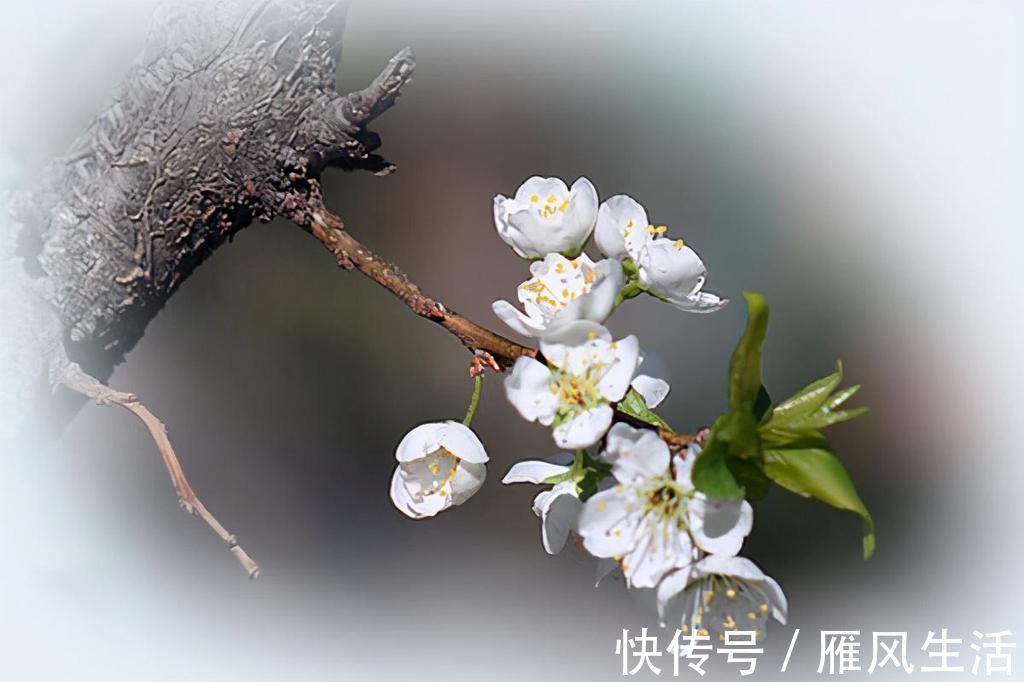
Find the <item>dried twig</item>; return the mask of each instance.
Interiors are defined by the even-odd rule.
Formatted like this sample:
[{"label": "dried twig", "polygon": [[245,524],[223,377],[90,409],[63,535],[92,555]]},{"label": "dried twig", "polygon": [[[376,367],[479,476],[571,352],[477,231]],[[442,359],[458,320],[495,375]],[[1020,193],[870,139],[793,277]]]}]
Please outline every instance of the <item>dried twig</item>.
[{"label": "dried twig", "polygon": [[258,565],[237,542],[237,537],[225,529],[217,519],[207,510],[190,485],[168,437],[166,426],[132,394],[111,389],[85,372],[76,363],[66,362],[58,371],[56,378],[60,383],[102,405],[116,405],[128,410],[143,422],[157,446],[178,496],[180,506],[188,513],[200,517],[228,546],[250,578],[256,578],[259,573]]}]

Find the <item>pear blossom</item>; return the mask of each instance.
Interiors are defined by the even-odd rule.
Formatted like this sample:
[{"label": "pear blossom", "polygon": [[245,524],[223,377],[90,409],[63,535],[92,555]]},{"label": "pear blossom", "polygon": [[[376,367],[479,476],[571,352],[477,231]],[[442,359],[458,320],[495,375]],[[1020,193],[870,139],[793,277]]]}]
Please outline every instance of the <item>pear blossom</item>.
[{"label": "pear blossom", "polygon": [[550,253],[543,260],[532,263],[530,269],[533,276],[518,287],[518,298],[525,310],[525,314],[503,299],[491,305],[496,315],[515,331],[526,336],[539,337],[575,320],[582,319],[603,323],[614,309],[616,298],[623,285],[623,272],[618,262],[608,259],[595,263],[585,253],[571,260],[558,253]]},{"label": "pear blossom", "polygon": [[545,257],[548,253],[559,253],[571,257],[578,255],[589,238],[597,220],[598,198],[596,190],[590,181],[584,177],[577,178],[570,189],[561,179],[532,176],[517,189],[513,199],[498,195],[494,198],[494,220],[498,234],[520,257],[533,259]]},{"label": "pear blossom", "polygon": [[[639,282],[648,290],[677,308],[689,312],[704,313],[713,312],[725,306],[729,302],[712,293],[702,291],[707,275],[706,267],[698,255],[680,239],[674,240],[657,236],[645,242],[641,248],[636,261],[639,273]],[[663,226],[654,230],[664,230]]]},{"label": "pear blossom", "polygon": [[570,449],[586,448],[599,441],[611,425],[613,414],[612,404],[622,399],[628,390],[640,360],[638,340],[631,335],[615,342],[606,328],[596,323],[581,320],[568,324],[541,340],[540,350],[548,365],[532,358],[520,357],[505,380],[505,388],[508,399],[524,418],[547,426],[554,425],[553,436],[559,447]]},{"label": "pear blossom", "polygon": [[668,574],[689,567],[698,557],[700,550],[736,553],[752,527],[752,509],[746,501],[711,498],[695,490],[690,479],[690,471],[695,454],[692,450],[689,457],[672,456],[665,442],[651,429],[639,429],[620,423],[609,431],[602,457],[610,463],[617,485],[594,495],[585,502],[579,521],[579,532],[585,548],[594,556],[613,558],[620,563],[629,586],[653,588]]},{"label": "pear blossom", "polygon": [[[575,481],[566,480],[556,484],[549,490],[542,491],[535,497],[532,510],[541,520],[543,548],[550,554],[557,554],[564,548],[570,533],[576,531],[579,514],[582,504],[579,499]],[[540,484],[553,477],[563,475],[569,472],[570,466],[555,462],[571,462],[573,456],[566,453],[545,461],[535,460],[527,460],[514,464],[501,482],[505,484],[520,483],[526,482]]]},{"label": "pear blossom", "polygon": [[767,622],[771,617],[785,625],[788,608],[787,601],[780,586],[751,561],[743,557],[710,555],[705,557],[691,567],[678,570],[662,580],[657,589],[658,612],[663,624],[667,621],[680,623],[679,627],[685,634],[694,633],[724,640],[724,632],[732,630],[755,631],[758,641],[764,637]]},{"label": "pear blossom", "polygon": [[729,302],[714,294],[702,291],[707,275],[706,267],[697,254],[680,239],[671,239],[664,237],[668,227],[649,224],[646,212],[640,204],[627,195],[616,195],[600,205],[595,233],[595,240],[601,253],[607,257],[622,260],[630,258],[637,267],[639,283],[650,292],[680,309],[691,312],[714,312]]},{"label": "pear blossom", "polygon": [[648,238],[648,218],[645,209],[637,202],[627,195],[616,195],[603,202],[599,208],[594,237],[599,250],[605,257],[621,261],[628,257],[636,260],[642,247]]},{"label": "pear blossom", "polygon": [[460,505],[471,497],[482,486],[486,476],[485,464],[489,458],[482,443],[472,430],[458,422],[446,421],[419,425],[405,435],[397,447],[395,455],[399,463],[392,477],[390,495],[394,504],[404,514],[415,519],[431,517],[454,505]]},{"label": "pear blossom", "polygon": [[681,458],[675,458],[675,474],[669,464],[672,458],[668,447],[654,431],[635,428],[619,423],[608,434],[604,458],[612,463],[612,473],[618,484],[594,495],[584,504],[579,523],[579,531],[585,549],[595,556],[619,561],[628,586],[653,588],[670,571],[689,566],[695,559],[696,551],[686,530],[687,500],[693,493],[688,467]]}]

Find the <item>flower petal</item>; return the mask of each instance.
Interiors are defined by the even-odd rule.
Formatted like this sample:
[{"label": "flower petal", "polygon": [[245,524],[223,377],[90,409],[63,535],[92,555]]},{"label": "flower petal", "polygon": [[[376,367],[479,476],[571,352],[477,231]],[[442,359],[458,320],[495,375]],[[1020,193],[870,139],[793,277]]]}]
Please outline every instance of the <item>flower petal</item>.
[{"label": "flower petal", "polygon": [[519,245],[525,242],[525,239],[520,231],[510,223],[509,218],[510,213],[515,210],[521,210],[517,202],[501,195],[495,195],[493,203],[493,217],[498,236],[515,251],[520,257],[527,258],[531,257]]},{"label": "flower petal", "polygon": [[782,624],[786,624],[788,616],[788,602],[779,584],[772,578],[766,575],[763,586],[768,595],[772,610],[773,617]]},{"label": "flower petal", "polygon": [[419,425],[407,432],[398,445],[395,453],[396,459],[400,462],[409,462],[425,457],[438,449],[443,434],[446,428],[446,424],[442,422],[431,422]]},{"label": "flower petal", "polygon": [[492,303],[492,310],[504,323],[514,331],[527,337],[538,337],[544,333],[546,326],[541,322],[526,315],[508,302],[503,300],[499,300]]},{"label": "flower petal", "polygon": [[683,568],[675,570],[664,577],[658,585],[656,594],[657,606],[660,624],[663,628],[667,625],[665,615],[667,611],[667,607],[673,598],[685,590],[691,579],[691,567],[688,566]]},{"label": "flower petal", "polygon": [[608,434],[602,457],[613,465],[613,474],[620,483],[627,484],[654,476],[662,475],[667,471],[670,460],[670,452],[664,441],[651,429],[638,429],[621,422],[613,425]]},{"label": "flower petal", "polygon": [[644,400],[647,407],[653,409],[663,401],[670,391],[670,385],[664,380],[646,375],[637,375],[629,385],[638,392]]},{"label": "flower petal", "polygon": [[638,531],[639,541],[624,557],[622,563],[623,571],[631,587],[646,588],[655,588],[667,573],[676,569],[690,566],[693,561],[694,550],[689,534],[683,530],[665,527],[663,522],[657,525],[652,524],[646,516]]},{"label": "flower petal", "polygon": [[630,550],[635,541],[636,530],[641,517],[641,511],[629,500],[628,496],[613,488],[595,494],[584,503],[578,522],[578,532],[583,540],[584,548],[595,557],[604,558],[620,557]]},{"label": "flower petal", "polygon": [[428,494],[417,497],[411,494],[405,483],[405,476],[401,466],[398,466],[393,474],[390,491],[391,498],[395,506],[405,515],[414,519],[420,519],[434,516],[452,505],[450,497],[437,494]]},{"label": "flower petal", "polygon": [[680,241],[675,241],[665,238],[656,238],[647,243],[640,255],[638,263],[640,281],[657,293],[671,300],[681,299],[696,293],[702,288],[706,278],[707,271],[703,262],[695,252]]},{"label": "flower petal", "polygon": [[570,467],[540,460],[524,460],[514,464],[509,470],[502,480],[502,484],[528,483],[541,484],[546,479],[563,474],[569,471]]},{"label": "flower petal", "polygon": [[611,333],[599,323],[585,320],[576,320],[546,334],[541,340],[540,349],[544,357],[555,367],[563,368],[567,365],[571,349],[580,347],[592,340],[603,340],[611,343]]},{"label": "flower petal", "polygon": [[551,491],[547,491],[538,495],[534,504],[534,511],[540,514],[542,521],[542,542],[545,549],[549,554],[556,554],[560,552],[566,543],[570,532],[576,530],[582,505],[576,494],[576,486],[574,482],[565,482],[555,486]]},{"label": "flower petal", "polygon": [[725,556],[735,556],[740,550],[745,538],[751,532],[753,520],[753,511],[751,506],[746,500],[709,497],[702,493],[697,493],[691,500],[688,506],[690,532],[696,544],[705,551],[711,554]]},{"label": "flower petal", "polygon": [[594,236],[598,248],[604,256],[618,260],[630,257],[635,260],[648,237],[648,218],[646,212],[640,204],[627,195],[615,195],[600,205]]},{"label": "flower petal", "polygon": [[515,199],[520,202],[526,204],[530,203],[531,196],[536,194],[539,199],[543,200],[552,195],[558,198],[568,198],[570,190],[564,181],[559,178],[552,177],[532,176],[524,181],[516,191]]},{"label": "flower petal", "polygon": [[486,463],[489,459],[485,447],[473,431],[461,423],[449,420],[444,423],[444,429],[440,432],[439,445],[447,450],[460,459],[465,463]]},{"label": "flower petal", "polygon": [[714,312],[723,308],[729,303],[729,299],[724,299],[715,294],[702,291],[678,300],[670,300],[669,303],[675,307],[683,311],[701,314]]},{"label": "flower petal", "polygon": [[608,401],[613,402],[621,400],[627,392],[640,361],[638,341],[636,335],[630,335],[612,344],[614,355],[613,360],[598,383],[598,387],[601,393]]},{"label": "flower petal", "polygon": [[756,582],[763,581],[767,577],[760,568],[750,560],[744,557],[731,556],[709,555],[695,565],[695,574],[704,577],[712,575],[719,575],[730,576]]},{"label": "flower petal", "polygon": [[481,463],[462,461],[455,470],[451,485],[451,503],[455,505],[461,505],[476,493],[482,486],[486,477],[486,466]]},{"label": "flower petal", "polygon": [[550,370],[543,364],[533,358],[521,357],[516,360],[511,372],[506,377],[504,383],[507,398],[527,421],[538,421],[543,424],[548,425],[553,421],[557,404],[557,397],[550,389],[552,378]]},{"label": "flower petal", "polygon": [[582,412],[555,428],[553,433],[556,444],[560,447],[570,449],[576,449],[587,448],[599,441],[611,424],[613,416],[613,409],[608,405],[600,405]]}]

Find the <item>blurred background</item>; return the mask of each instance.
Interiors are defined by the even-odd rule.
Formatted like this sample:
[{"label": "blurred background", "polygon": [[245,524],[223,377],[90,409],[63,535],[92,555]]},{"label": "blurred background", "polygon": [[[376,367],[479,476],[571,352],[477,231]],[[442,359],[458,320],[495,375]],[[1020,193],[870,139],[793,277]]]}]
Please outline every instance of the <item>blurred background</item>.
[{"label": "blurred background", "polygon": [[[842,361],[872,413],[829,434],[878,522],[878,555],[862,562],[858,519],[777,489],[759,506],[745,553],[781,582],[790,600],[790,627],[773,627],[756,679],[816,678],[819,630],[862,630],[863,667],[871,662],[871,631],[908,631],[911,662],[932,665],[920,648],[930,629],[965,638],[960,662],[970,668],[972,631],[1022,630],[1020,506],[1020,278],[1023,13],[1018,3],[614,2],[432,3],[355,1],[350,7],[339,89],[361,89],[402,46],[413,45],[420,65],[404,97],[375,125],[399,170],[389,178],[333,173],[325,178],[327,201],[359,239],[397,262],[444,304],[497,329],[489,303],[513,295],[527,268],[493,233],[491,196],[511,193],[527,175],[589,176],[603,197],[628,192],[702,255],[710,271],[707,288],[737,302],[716,315],[690,316],[638,298],[609,321],[615,335],[637,333],[654,368],[675,387],[662,412],[681,429],[707,425],[724,408],[728,355],[745,322],[741,291],[762,291],[772,306],[764,379],[774,397],[786,396]],[[206,527],[180,512],[157,453],[143,427],[124,412],[87,406],[52,447],[0,457],[0,492],[7,508],[0,532],[0,677],[12,680],[351,680],[610,679],[622,677],[614,646],[623,629],[657,628],[652,609],[611,580],[594,589],[593,567],[576,553],[545,556],[530,505],[535,488],[500,486],[513,461],[556,452],[545,428],[524,423],[505,401],[499,378],[489,377],[474,426],[490,451],[489,480],[475,499],[430,521],[411,522],[392,508],[387,493],[396,442],[417,422],[461,416],[471,389],[463,348],[358,274],[341,272],[315,239],[280,221],[245,230],[187,281],[111,379],[114,387],[135,392],[165,421],[198,495],[262,565],[262,576],[252,583]],[[143,43],[153,2],[48,2],[5,4],[0,29],[4,171],[16,184],[62,152],[106,103]],[[788,673],[778,673],[794,626],[802,629]],[[739,677],[716,655],[708,679]],[[904,677],[886,668],[872,677]]]}]

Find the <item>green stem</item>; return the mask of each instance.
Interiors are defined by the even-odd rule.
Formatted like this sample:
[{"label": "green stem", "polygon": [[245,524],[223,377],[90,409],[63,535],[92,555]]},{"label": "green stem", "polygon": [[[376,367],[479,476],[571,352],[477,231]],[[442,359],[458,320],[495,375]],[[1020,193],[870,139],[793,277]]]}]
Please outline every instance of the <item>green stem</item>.
[{"label": "green stem", "polygon": [[483,375],[481,374],[474,377],[474,390],[468,407],[462,423],[467,427],[470,425],[477,408],[482,390],[483,380]]},{"label": "green stem", "polygon": [[615,299],[614,306],[616,308],[626,300],[636,297],[644,291],[644,289],[636,279],[631,279],[624,286]]}]

